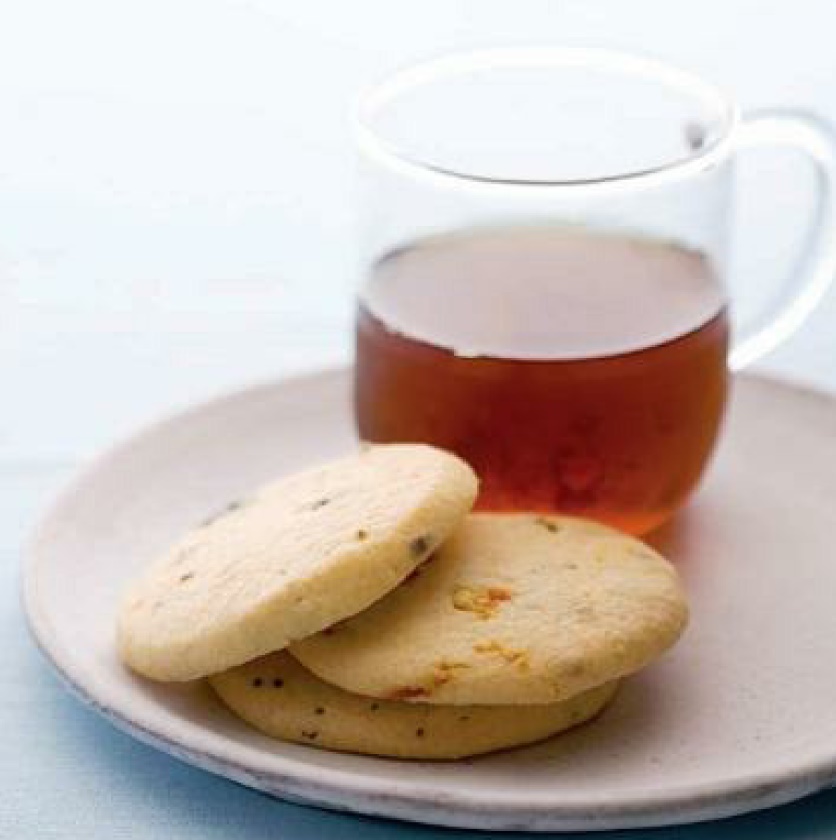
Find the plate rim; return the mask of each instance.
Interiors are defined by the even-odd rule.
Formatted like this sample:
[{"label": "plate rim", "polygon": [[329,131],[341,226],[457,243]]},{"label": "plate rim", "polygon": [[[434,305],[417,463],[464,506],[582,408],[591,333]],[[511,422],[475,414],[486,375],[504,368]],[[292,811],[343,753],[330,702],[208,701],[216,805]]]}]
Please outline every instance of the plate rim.
[{"label": "plate rim", "polygon": [[[167,413],[111,444],[79,469],[43,510],[23,552],[20,587],[28,631],[48,664],[71,693],[123,732],[194,766],[286,799],[337,810],[454,827],[501,830],[555,831],[604,830],[672,825],[716,819],[779,805],[836,785],[836,744],[792,769],[771,769],[708,782],[667,786],[662,792],[650,790],[624,798],[564,799],[557,803],[542,797],[501,800],[468,792],[437,789],[416,791],[404,780],[390,780],[384,789],[376,778],[343,769],[318,766],[277,751],[270,754],[271,768],[256,761],[244,764],[222,748],[226,741],[233,750],[251,749],[190,722],[184,730],[131,715],[131,710],[110,701],[105,685],[84,680],[84,668],[74,661],[72,650],[51,632],[50,622],[38,598],[38,584],[51,528],[77,495],[126,452],[192,417],[263,397],[280,389],[307,387],[340,387],[350,374],[351,366],[332,366],[242,386]],[[734,377],[792,393],[796,397],[817,399],[836,414],[836,393],[777,375],[747,372]]]}]

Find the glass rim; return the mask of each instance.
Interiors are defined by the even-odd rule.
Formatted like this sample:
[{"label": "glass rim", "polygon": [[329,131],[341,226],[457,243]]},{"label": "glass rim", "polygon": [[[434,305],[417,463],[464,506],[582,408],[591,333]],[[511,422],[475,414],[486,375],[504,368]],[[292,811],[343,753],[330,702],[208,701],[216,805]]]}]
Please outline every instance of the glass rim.
[{"label": "glass rim", "polygon": [[[634,187],[682,179],[712,166],[727,156],[731,148],[734,131],[740,120],[739,108],[731,97],[718,86],[694,73],[667,62],[637,53],[607,48],[567,46],[536,46],[532,45],[461,51],[414,63],[393,72],[361,93],[353,110],[352,119],[356,144],[363,154],[389,168],[413,177],[488,189],[557,190]],[[503,67],[512,68],[601,68],[676,88],[712,106],[721,119],[719,129],[711,141],[688,155],[655,166],[596,177],[569,179],[506,177],[480,174],[440,165],[413,153],[403,145],[386,140],[373,126],[373,117],[402,94],[448,77]]]}]

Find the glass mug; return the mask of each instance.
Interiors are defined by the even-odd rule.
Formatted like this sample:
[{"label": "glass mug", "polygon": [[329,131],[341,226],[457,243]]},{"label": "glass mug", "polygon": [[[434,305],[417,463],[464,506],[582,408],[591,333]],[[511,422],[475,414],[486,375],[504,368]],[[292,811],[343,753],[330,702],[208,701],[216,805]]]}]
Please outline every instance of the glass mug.
[{"label": "glass mug", "polygon": [[[528,48],[492,50],[443,58],[399,72],[369,93],[359,107],[356,126],[362,167],[364,272],[356,324],[355,408],[360,437],[372,442],[423,441],[454,451],[471,463],[482,479],[478,508],[588,515],[639,535],[659,526],[681,506],[695,487],[715,444],[726,400],[729,375],[774,347],[794,330],[822,297],[836,269],[833,196],[834,148],[829,134],[814,118],[772,110],[741,119],[736,106],[721,91],[691,74],[646,58],[597,49]],[[818,176],[814,219],[804,244],[802,262],[772,308],[730,340],[730,315],[724,279],[730,234],[734,156],[739,149],[757,145],[785,146],[805,152]]]}]

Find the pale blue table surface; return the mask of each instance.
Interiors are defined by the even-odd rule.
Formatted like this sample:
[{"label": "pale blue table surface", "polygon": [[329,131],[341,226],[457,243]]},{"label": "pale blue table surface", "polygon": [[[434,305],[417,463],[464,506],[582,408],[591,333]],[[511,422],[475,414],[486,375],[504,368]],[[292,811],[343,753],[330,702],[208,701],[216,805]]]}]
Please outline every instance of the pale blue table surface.
[{"label": "pale blue table surface", "polygon": [[[351,145],[344,104],[370,79],[417,57],[463,47],[525,42],[588,43],[641,50],[688,66],[730,88],[745,107],[788,105],[816,110],[836,121],[835,5],[816,0],[710,0],[689,4],[657,0],[530,0],[424,0],[414,3],[373,0],[146,0],[139,4],[102,0],[0,2],[0,670],[0,838],[83,840],[384,838],[485,836],[340,815],[282,803],[184,765],[119,733],[64,692],[28,639],[18,601],[18,566],[25,535],[60,483],[104,444],[169,409],[246,381],[347,358],[350,268],[354,244]],[[808,197],[793,161],[766,157],[743,165],[737,243],[730,278],[739,314],[758,309],[787,265]],[[629,833],[630,838],[705,840],[815,840],[836,837],[836,793],[829,792],[783,808],[715,824]],[[799,334],[768,361],[773,370],[836,391],[836,293],[831,293]]]}]

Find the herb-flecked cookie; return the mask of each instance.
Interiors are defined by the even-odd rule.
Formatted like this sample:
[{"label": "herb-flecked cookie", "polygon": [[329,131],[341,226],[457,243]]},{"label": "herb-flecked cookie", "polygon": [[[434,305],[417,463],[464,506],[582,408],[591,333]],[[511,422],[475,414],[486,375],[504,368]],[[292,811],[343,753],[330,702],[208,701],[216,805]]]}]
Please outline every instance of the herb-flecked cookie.
[{"label": "herb-flecked cookie", "polygon": [[371,446],[359,453],[270,484],[247,501],[186,535],[132,587],[122,606],[118,621],[118,645],[123,661],[140,674],[162,681],[184,681],[212,674],[282,648],[368,607],[407,577],[453,531],[473,504],[478,482],[468,465],[449,453],[424,445]]},{"label": "herb-flecked cookie", "polygon": [[675,569],[646,544],[597,523],[566,517],[545,517],[526,514],[472,514],[428,563],[405,583],[362,614],[293,646],[290,651],[320,678],[351,692],[387,699],[443,704],[523,704],[554,703],[635,671],[652,661],[677,640],[687,621],[687,604]]},{"label": "herb-flecked cookie", "polygon": [[606,684],[563,702],[523,708],[508,706],[441,706],[370,699],[349,693],[323,682],[306,670],[286,652],[279,652],[210,678],[211,684],[224,703],[237,715],[257,729],[275,738],[340,751],[414,759],[455,759],[539,741],[590,719],[600,712],[616,691],[616,683]]}]

